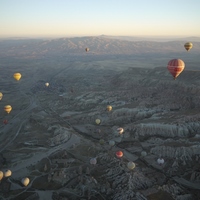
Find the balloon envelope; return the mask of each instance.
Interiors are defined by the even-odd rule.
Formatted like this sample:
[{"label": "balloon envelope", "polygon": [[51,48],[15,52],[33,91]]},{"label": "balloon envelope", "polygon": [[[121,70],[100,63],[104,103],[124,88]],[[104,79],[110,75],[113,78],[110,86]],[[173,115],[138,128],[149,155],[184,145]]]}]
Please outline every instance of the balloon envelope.
[{"label": "balloon envelope", "polygon": [[112,106],[108,105],[107,107],[107,111],[111,111],[112,110]]},{"label": "balloon envelope", "polygon": [[4,111],[5,111],[9,114],[11,112],[12,108],[10,105],[6,105],[5,107],[4,105]]},{"label": "balloon envelope", "polygon": [[157,161],[157,163],[161,165],[162,164],[164,164],[164,159],[162,158],[158,158]]},{"label": "balloon envelope", "polygon": [[144,157],[148,154],[147,153],[146,151],[142,151],[141,154],[142,157]]},{"label": "balloon envelope", "polygon": [[19,73],[15,73],[13,76],[15,80],[19,81],[21,78],[21,74]]},{"label": "balloon envelope", "polygon": [[109,144],[110,146],[114,146],[115,145],[115,141],[111,140],[110,139]]},{"label": "balloon envelope", "polygon": [[29,178],[26,177],[22,179],[21,182],[24,186],[27,186],[28,185],[30,181]]},{"label": "balloon envelope", "polygon": [[9,170],[7,169],[4,173],[5,178],[6,177],[10,177],[12,174],[11,170]]},{"label": "balloon envelope", "polygon": [[8,124],[8,120],[3,120],[3,122],[5,125]]},{"label": "balloon envelope", "polygon": [[90,160],[90,164],[95,165],[96,165],[97,161],[97,159],[95,158],[91,158]]},{"label": "balloon envelope", "polygon": [[172,59],[174,60],[170,60],[168,63],[168,64],[167,68],[174,78],[175,80],[179,75],[182,71],[183,71],[185,67],[185,63],[180,59]]},{"label": "balloon envelope", "polygon": [[99,142],[102,146],[105,142],[104,139],[100,139]]},{"label": "balloon envelope", "polygon": [[133,170],[136,166],[134,162],[130,161],[130,163],[129,161],[127,165],[128,169]]},{"label": "balloon envelope", "polygon": [[45,83],[45,87],[46,85],[48,88],[49,84],[50,83]]},{"label": "balloon envelope", "polygon": [[121,151],[117,151],[116,154],[117,157],[120,158],[123,156],[123,152]]},{"label": "balloon envelope", "polygon": [[184,46],[187,51],[189,51],[193,46],[193,44],[191,42],[187,42],[187,44],[186,42]]},{"label": "balloon envelope", "polygon": [[3,95],[0,91],[0,101],[3,97]]},{"label": "balloon envelope", "polygon": [[125,131],[124,130],[123,128],[118,128],[117,130],[118,134],[122,135],[121,134]]},{"label": "balloon envelope", "polygon": [[2,171],[0,171],[0,181],[1,181],[4,175]]},{"label": "balloon envelope", "polygon": [[96,124],[100,124],[101,122],[101,120],[99,119],[97,119],[95,120]]}]

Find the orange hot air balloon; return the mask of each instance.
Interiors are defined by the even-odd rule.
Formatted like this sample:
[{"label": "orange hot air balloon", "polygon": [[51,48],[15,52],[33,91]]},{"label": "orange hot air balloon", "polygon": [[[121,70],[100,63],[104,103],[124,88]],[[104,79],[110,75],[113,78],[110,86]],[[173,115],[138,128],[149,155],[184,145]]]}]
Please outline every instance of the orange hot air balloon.
[{"label": "orange hot air balloon", "polygon": [[123,156],[123,152],[121,151],[117,151],[116,154],[117,158],[121,158]]},{"label": "orange hot air balloon", "polygon": [[15,73],[13,76],[15,80],[19,81],[21,78],[21,74],[19,73]]},{"label": "orange hot air balloon", "polygon": [[174,81],[184,69],[185,67],[185,63],[180,59],[172,59],[174,60],[170,60],[168,63],[168,64],[167,68],[174,78]]},{"label": "orange hot air balloon", "polygon": [[5,111],[9,114],[11,112],[12,108],[10,105],[6,105],[5,107],[4,105],[4,111]]}]

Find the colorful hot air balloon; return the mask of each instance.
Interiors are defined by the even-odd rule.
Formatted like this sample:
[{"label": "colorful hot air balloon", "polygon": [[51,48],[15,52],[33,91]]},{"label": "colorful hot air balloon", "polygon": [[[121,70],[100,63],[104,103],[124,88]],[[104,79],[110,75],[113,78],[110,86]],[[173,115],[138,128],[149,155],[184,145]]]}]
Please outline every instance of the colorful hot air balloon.
[{"label": "colorful hot air balloon", "polygon": [[127,163],[127,165],[128,169],[133,170],[136,166],[134,162],[131,161]]},{"label": "colorful hot air balloon", "polygon": [[119,158],[123,157],[123,152],[121,151],[117,151],[116,154],[117,158]]},{"label": "colorful hot air balloon", "polygon": [[45,86],[48,87],[49,85],[49,83],[45,83]]},{"label": "colorful hot air balloon", "polygon": [[9,114],[11,112],[12,108],[10,105],[6,105],[5,107],[4,105],[4,111],[5,111]]},{"label": "colorful hot air balloon", "polygon": [[9,170],[7,169],[4,173],[4,177],[10,177],[12,174],[11,170]]},{"label": "colorful hot air balloon", "polygon": [[174,60],[170,60],[168,63],[168,64],[167,68],[174,78],[174,81],[184,69],[185,67],[185,63],[180,59],[172,59]]},{"label": "colorful hot air balloon", "polygon": [[89,50],[89,48],[85,48],[85,51],[88,52]]},{"label": "colorful hot air balloon", "polygon": [[13,76],[15,80],[19,81],[21,78],[21,74],[19,73],[15,73]]},{"label": "colorful hot air balloon", "polygon": [[191,42],[187,42],[187,44],[186,42],[184,46],[187,51],[190,51],[188,50],[192,49],[193,45]]},{"label": "colorful hot air balloon", "polygon": [[100,119],[96,119],[95,121],[98,126],[101,122],[101,120]]},{"label": "colorful hot air balloon", "polygon": [[3,95],[0,91],[0,101],[3,97]]},{"label": "colorful hot air balloon", "polygon": [[1,181],[4,175],[2,171],[0,171],[0,181]]},{"label": "colorful hot air balloon", "polygon": [[22,179],[21,182],[24,186],[27,186],[28,185],[30,181],[29,178],[26,177]]},{"label": "colorful hot air balloon", "polygon": [[107,106],[107,111],[111,112],[110,111],[112,110],[112,106],[110,105]]}]

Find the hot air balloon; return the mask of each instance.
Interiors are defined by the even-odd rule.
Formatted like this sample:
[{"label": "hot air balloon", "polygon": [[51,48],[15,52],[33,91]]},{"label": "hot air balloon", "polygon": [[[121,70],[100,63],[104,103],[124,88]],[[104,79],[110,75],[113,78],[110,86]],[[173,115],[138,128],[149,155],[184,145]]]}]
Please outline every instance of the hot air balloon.
[{"label": "hot air balloon", "polygon": [[21,78],[21,74],[19,73],[15,73],[13,76],[15,80],[19,81]]},{"label": "hot air balloon", "polygon": [[101,122],[101,120],[100,119],[96,119],[95,121],[98,126]]},{"label": "hot air balloon", "polygon": [[45,82],[45,86],[48,87],[49,85],[48,81],[46,84]]},{"label": "hot air balloon", "polygon": [[4,173],[4,177],[10,177],[12,174],[11,170],[9,170],[7,169]]},{"label": "hot air balloon", "polygon": [[124,131],[124,129],[122,128],[117,128],[118,135],[119,133],[121,135]]},{"label": "hot air balloon", "polygon": [[192,49],[193,45],[191,42],[188,42],[184,44],[185,49],[188,51],[191,49]]},{"label": "hot air balloon", "polygon": [[21,182],[24,186],[27,186],[28,185],[30,181],[29,178],[26,177],[22,179]]},{"label": "hot air balloon", "polygon": [[142,151],[141,154],[142,158],[143,157],[147,156],[147,152],[146,151]]},{"label": "hot air balloon", "polygon": [[185,63],[180,59],[172,59],[174,60],[170,60],[168,63],[168,64],[167,68],[174,78],[174,81],[184,69],[185,67]]},{"label": "hot air balloon", "polygon": [[92,165],[96,165],[97,161],[97,159],[95,158],[91,158],[90,161],[91,166]]},{"label": "hot air balloon", "polygon": [[12,108],[10,105],[6,105],[5,107],[4,105],[4,111],[5,111],[9,114],[11,112]]},{"label": "hot air balloon", "polygon": [[133,170],[136,166],[134,162],[131,161],[127,163],[127,165],[128,169]]},{"label": "hot air balloon", "polygon": [[0,171],[0,181],[1,181],[4,175],[2,171]]},{"label": "hot air balloon", "polygon": [[110,139],[109,144],[111,147],[115,145],[115,141],[111,140]]},{"label": "hot air balloon", "polygon": [[107,111],[111,112],[110,111],[112,110],[112,106],[110,105],[107,106]]},{"label": "hot air balloon", "polygon": [[117,151],[116,154],[117,158],[121,158],[123,156],[123,152],[121,151]]},{"label": "hot air balloon", "polygon": [[3,95],[0,91],[0,101],[3,97]]},{"label": "hot air balloon", "polygon": [[157,161],[158,164],[160,165],[164,164],[164,159],[162,158],[158,158]]},{"label": "hot air balloon", "polygon": [[3,120],[3,122],[5,125],[8,124],[8,120]]},{"label": "hot air balloon", "polygon": [[85,48],[85,51],[88,52],[89,52],[89,48]]}]

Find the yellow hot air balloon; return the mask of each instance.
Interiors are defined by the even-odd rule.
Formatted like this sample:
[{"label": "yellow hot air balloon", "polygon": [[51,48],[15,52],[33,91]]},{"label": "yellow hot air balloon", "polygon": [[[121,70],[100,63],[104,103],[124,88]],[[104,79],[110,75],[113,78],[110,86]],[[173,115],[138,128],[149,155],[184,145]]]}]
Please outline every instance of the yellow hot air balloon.
[{"label": "yellow hot air balloon", "polygon": [[193,44],[191,42],[187,42],[187,44],[186,42],[184,46],[187,51],[189,51],[193,46]]},{"label": "yellow hot air balloon", "polygon": [[30,181],[29,178],[26,177],[22,179],[21,182],[24,186],[27,186],[28,185]]},{"label": "yellow hot air balloon", "polygon": [[4,105],[4,111],[5,111],[9,114],[11,112],[12,108],[10,105],[6,105],[5,107]]},{"label": "yellow hot air balloon", "polygon": [[21,78],[21,74],[19,73],[15,73],[13,76],[15,80],[19,81]]},{"label": "yellow hot air balloon", "polygon": [[2,171],[0,171],[0,181],[1,181],[4,175]]},{"label": "yellow hot air balloon", "polygon": [[112,106],[110,105],[107,106],[107,111],[111,111],[112,110]]},{"label": "yellow hot air balloon", "polygon": [[89,48],[85,48],[85,51],[88,52],[89,50]]},{"label": "yellow hot air balloon", "polygon": [[95,121],[98,126],[101,122],[101,120],[100,119],[96,119]]},{"label": "yellow hot air balloon", "polygon": [[0,101],[3,97],[3,95],[0,91]]},{"label": "yellow hot air balloon", "polygon": [[45,83],[45,87],[46,85],[48,88],[49,84],[50,83]]},{"label": "yellow hot air balloon", "polygon": [[5,177],[10,177],[12,174],[11,170],[9,170],[7,169],[4,174]]},{"label": "yellow hot air balloon", "polygon": [[136,166],[134,162],[130,161],[130,163],[129,161],[127,165],[128,169],[133,170]]}]

